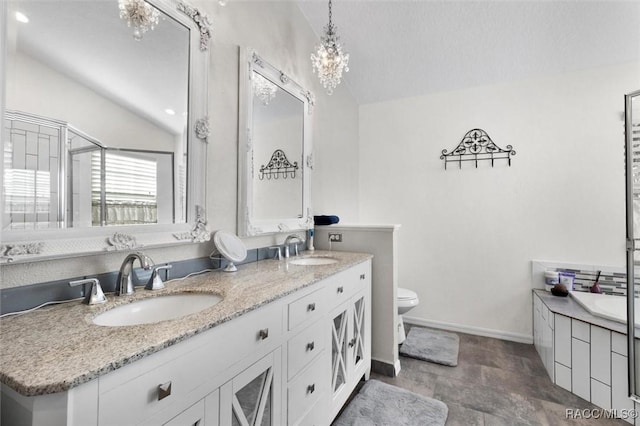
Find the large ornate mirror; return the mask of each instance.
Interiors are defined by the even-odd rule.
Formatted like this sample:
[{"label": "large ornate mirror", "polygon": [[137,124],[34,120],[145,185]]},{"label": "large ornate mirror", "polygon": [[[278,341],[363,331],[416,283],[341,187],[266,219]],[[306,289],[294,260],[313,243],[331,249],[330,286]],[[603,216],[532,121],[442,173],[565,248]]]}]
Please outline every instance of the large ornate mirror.
[{"label": "large ornate mirror", "polygon": [[[3,107],[3,137],[2,256],[4,260],[25,261],[112,249],[120,249],[208,239],[202,232],[204,196],[204,176],[208,130],[206,111],[209,28],[208,18],[186,3],[173,0],[121,0],[75,1],[8,0],[3,6],[7,8],[4,57],[2,63],[5,87]],[[92,238],[84,248],[61,247],[59,240]]]},{"label": "large ornate mirror", "polygon": [[306,229],[312,225],[310,209],[310,171],[312,167],[310,118],[314,101],[311,92],[305,90],[296,82],[260,57],[256,52],[248,50],[242,53],[243,62],[241,68],[241,131],[239,155],[239,201],[238,233],[243,236]]}]

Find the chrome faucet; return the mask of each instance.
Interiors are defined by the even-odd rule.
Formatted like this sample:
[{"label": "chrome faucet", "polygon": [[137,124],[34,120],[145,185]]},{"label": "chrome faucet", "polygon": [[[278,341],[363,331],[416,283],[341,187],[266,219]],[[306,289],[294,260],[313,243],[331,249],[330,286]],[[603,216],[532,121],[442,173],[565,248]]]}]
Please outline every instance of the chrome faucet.
[{"label": "chrome faucet", "polygon": [[129,295],[134,293],[134,285],[132,277],[133,271],[133,264],[136,259],[138,259],[142,268],[148,270],[154,265],[153,261],[146,255],[141,252],[134,252],[127,255],[122,264],[118,275],[115,294],[118,295]]},{"label": "chrome faucet", "polygon": [[298,245],[299,244],[303,242],[303,240],[296,234],[292,234],[288,236],[287,236],[284,242],[284,255],[285,259],[290,257],[290,254],[289,243],[290,245],[292,240],[297,240],[297,241],[294,246],[294,255],[296,256],[299,254]]}]

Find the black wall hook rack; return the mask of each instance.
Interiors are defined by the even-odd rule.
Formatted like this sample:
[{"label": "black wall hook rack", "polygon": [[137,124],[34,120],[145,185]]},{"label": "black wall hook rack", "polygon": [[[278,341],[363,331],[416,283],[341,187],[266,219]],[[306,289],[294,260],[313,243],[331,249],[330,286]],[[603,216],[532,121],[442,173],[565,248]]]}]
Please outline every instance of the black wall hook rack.
[{"label": "black wall hook rack", "polygon": [[473,129],[467,132],[459,144],[452,152],[448,153],[446,149],[442,150],[442,155],[439,157],[445,161],[445,170],[447,167],[447,163],[453,162],[458,164],[462,169],[462,162],[466,162],[471,161],[475,162],[476,169],[479,161],[491,161],[491,166],[494,167],[494,161],[503,159],[507,160],[509,166],[511,166],[511,157],[517,154],[511,145],[507,145],[505,149],[498,147],[484,130],[480,129]]},{"label": "black wall hook rack", "polygon": [[260,174],[259,179],[262,180],[266,177],[268,180],[272,179],[277,179],[281,176],[286,179],[290,177],[295,180],[296,175],[296,171],[299,167],[297,162],[291,163],[287,158],[283,150],[277,149],[272,155],[270,160],[266,166],[262,165],[260,168]]}]

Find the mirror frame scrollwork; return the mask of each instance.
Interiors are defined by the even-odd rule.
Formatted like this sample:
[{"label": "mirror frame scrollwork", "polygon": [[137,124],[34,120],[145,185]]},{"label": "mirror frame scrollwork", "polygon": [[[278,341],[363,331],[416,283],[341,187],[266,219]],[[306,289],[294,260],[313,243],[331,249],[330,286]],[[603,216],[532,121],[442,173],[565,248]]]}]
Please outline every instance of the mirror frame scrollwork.
[{"label": "mirror frame scrollwork", "polygon": [[[311,118],[315,101],[313,93],[303,88],[289,76],[269,63],[252,49],[242,48],[240,54],[240,130],[238,157],[238,235],[243,236],[251,236],[305,230],[313,227],[310,199],[311,183],[311,171],[313,167]],[[254,164],[252,134],[253,110],[253,95],[251,87],[252,76],[254,71],[266,77],[273,83],[299,100],[303,106],[303,119],[302,156],[304,160],[300,166],[302,173],[302,217],[285,217],[277,219],[261,219],[254,217],[253,194],[254,196],[253,179],[254,173],[259,173],[259,164]]]},{"label": "mirror frame scrollwork", "polygon": [[[212,237],[206,227],[205,196],[207,147],[210,130],[208,108],[209,51],[211,35],[211,23],[208,16],[189,4],[180,0],[145,0],[155,7],[189,29],[189,91],[187,189],[187,223],[162,225],[138,225],[27,231],[3,231],[0,249],[0,264],[28,262],[99,254],[108,251],[159,247],[208,241]],[[0,33],[0,74],[4,74],[7,56],[6,43],[7,35],[3,29]],[[0,83],[0,116],[4,117],[5,105],[5,80]],[[8,4],[2,1],[0,8],[1,23],[5,24],[8,17]]]}]

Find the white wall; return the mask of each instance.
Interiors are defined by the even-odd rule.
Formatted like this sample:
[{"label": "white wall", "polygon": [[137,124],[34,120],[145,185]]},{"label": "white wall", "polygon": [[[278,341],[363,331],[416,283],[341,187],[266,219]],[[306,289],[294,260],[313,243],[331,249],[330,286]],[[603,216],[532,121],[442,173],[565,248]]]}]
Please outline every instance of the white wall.
[{"label": "white wall", "polygon": [[[640,88],[640,64],[635,63],[550,77],[366,105],[360,107],[360,221],[365,222],[401,223],[404,228],[400,240],[399,285],[416,291],[422,303],[409,314],[420,322],[527,341],[531,338],[531,320],[530,261],[535,258],[597,264],[623,265],[625,257],[623,94]],[[502,163],[493,168],[464,165],[462,170],[452,167],[445,171],[440,151],[454,149],[467,131],[477,127],[484,129],[498,146],[512,145],[517,152],[510,167]]]},{"label": "white wall", "polygon": [[[278,1],[230,1],[225,8],[212,1],[194,1],[193,5],[210,16],[213,23],[213,41],[210,47],[209,112],[211,124],[207,158],[207,217],[209,230],[236,230],[238,115],[238,80],[239,46],[251,47],[267,60],[316,95],[316,104],[313,117],[313,147],[316,166],[312,176],[312,203],[319,214],[336,213],[347,220],[355,220],[357,216],[357,192],[358,106],[344,84],[338,87],[331,97],[327,95],[312,71],[310,55],[318,41],[295,3]],[[100,256],[12,265],[0,266],[0,288],[3,288],[116,270],[120,267],[123,257],[121,253],[111,253]],[[156,263],[206,256],[213,250],[213,243],[207,243],[163,249],[146,250]],[[285,234],[245,239],[249,249],[283,242]]]}]

